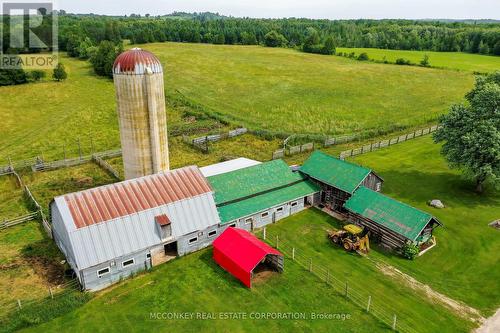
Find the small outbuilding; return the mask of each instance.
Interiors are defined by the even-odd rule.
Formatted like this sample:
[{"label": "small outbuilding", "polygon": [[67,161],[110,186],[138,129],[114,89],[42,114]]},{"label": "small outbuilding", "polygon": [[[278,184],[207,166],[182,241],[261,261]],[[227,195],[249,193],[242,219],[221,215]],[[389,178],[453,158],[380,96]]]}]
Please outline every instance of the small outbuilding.
[{"label": "small outbuilding", "polygon": [[281,273],[284,268],[284,257],[279,251],[271,247],[257,238],[246,230],[230,227],[225,230],[213,243],[213,258],[219,265],[238,279],[251,289],[251,283],[254,271],[259,265],[265,265]]}]

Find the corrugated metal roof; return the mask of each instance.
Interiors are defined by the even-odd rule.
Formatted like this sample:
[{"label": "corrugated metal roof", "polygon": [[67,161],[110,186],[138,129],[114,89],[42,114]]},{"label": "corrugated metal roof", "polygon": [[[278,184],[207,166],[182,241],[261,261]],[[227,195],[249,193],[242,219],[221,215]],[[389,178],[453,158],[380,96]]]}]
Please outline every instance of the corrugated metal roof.
[{"label": "corrugated metal roof", "polygon": [[182,200],[212,191],[209,185],[197,167],[192,166],[130,180],[74,193],[68,194],[63,196],[67,204],[76,228],[80,228],[126,216],[163,205]]},{"label": "corrugated metal roof", "polygon": [[287,164],[281,160],[275,160],[250,167],[210,177],[207,178],[215,193],[215,200],[218,205],[237,200],[251,196],[295,183],[304,179],[299,173],[292,172]]},{"label": "corrugated metal roof", "polygon": [[371,173],[370,169],[345,161],[339,159],[316,150],[305,162],[300,169],[300,171],[320,181],[344,191],[352,194],[367,176]]},{"label": "corrugated metal roof", "polygon": [[115,60],[112,71],[113,71],[113,74],[124,74],[141,75],[145,74],[147,68],[153,73],[163,73],[162,66],[159,60],[155,55],[148,51],[137,48],[133,48],[121,53]]},{"label": "corrugated metal roof", "polygon": [[199,168],[201,172],[205,177],[209,177],[230,172],[257,165],[261,164],[261,162],[246,158],[238,158],[232,160],[226,161],[219,163]]},{"label": "corrugated metal roof", "polygon": [[226,205],[218,207],[219,215],[223,224],[230,222],[236,219],[251,215],[270,208],[271,207],[286,203],[306,196],[317,192],[320,190],[318,186],[308,181],[302,181],[302,182],[269,192],[253,197]]},{"label": "corrugated metal roof", "polygon": [[388,197],[365,187],[361,185],[356,191],[350,199],[345,204],[345,208],[374,222],[384,226],[397,233],[411,240],[415,240],[423,229],[429,222],[433,218],[431,214],[421,211],[413,207]]}]

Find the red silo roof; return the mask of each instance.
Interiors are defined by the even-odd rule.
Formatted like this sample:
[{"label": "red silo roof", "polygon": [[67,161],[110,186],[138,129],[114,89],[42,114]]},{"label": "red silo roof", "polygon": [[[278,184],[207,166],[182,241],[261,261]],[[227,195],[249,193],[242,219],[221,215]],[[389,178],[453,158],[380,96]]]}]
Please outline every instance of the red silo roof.
[{"label": "red silo roof", "polygon": [[127,74],[138,75],[145,74],[146,68],[150,69],[152,73],[163,73],[162,66],[159,60],[155,55],[148,51],[143,50],[139,48],[133,48],[120,54],[116,59],[113,66],[113,74]]},{"label": "red silo roof", "polygon": [[130,215],[146,210],[203,194],[212,191],[205,179],[197,167],[192,166],[148,176],[65,195],[64,198],[67,204],[75,225],[77,229],[91,225],[112,220],[119,217]]}]

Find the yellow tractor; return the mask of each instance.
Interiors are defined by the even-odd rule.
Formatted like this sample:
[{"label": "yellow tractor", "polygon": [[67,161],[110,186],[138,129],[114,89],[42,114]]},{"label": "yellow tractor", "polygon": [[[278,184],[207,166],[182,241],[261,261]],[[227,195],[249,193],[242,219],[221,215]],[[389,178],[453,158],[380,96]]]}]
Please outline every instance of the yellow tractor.
[{"label": "yellow tractor", "polygon": [[334,243],[340,245],[347,251],[355,251],[359,253],[366,254],[370,251],[369,240],[369,232],[365,232],[364,228],[358,226],[353,224],[349,224],[344,226],[342,230],[332,232],[328,232],[328,238]]}]

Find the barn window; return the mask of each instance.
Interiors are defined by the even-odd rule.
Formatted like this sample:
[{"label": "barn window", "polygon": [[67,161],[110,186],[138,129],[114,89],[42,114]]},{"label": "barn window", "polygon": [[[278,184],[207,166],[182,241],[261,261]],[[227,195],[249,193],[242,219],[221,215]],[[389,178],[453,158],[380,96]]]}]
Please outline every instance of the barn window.
[{"label": "barn window", "polygon": [[98,270],[97,274],[99,278],[100,278],[110,273],[110,267],[106,267],[106,268],[99,270]]},{"label": "barn window", "polygon": [[261,217],[264,218],[268,217],[269,213],[270,212],[265,212],[261,214]]},{"label": "barn window", "polygon": [[283,212],[283,207],[280,207],[275,210],[279,213]]},{"label": "barn window", "polygon": [[230,227],[236,227],[236,223],[233,223],[228,226]]},{"label": "barn window", "polygon": [[217,230],[212,230],[214,231],[210,231],[208,234],[208,237],[212,237],[216,235],[217,234]]},{"label": "barn window", "polygon": [[122,262],[122,267],[124,268],[134,264],[135,262],[135,261],[133,258]]},{"label": "barn window", "polygon": [[147,253],[146,258],[149,258],[147,259],[151,258],[151,254],[149,253]]},{"label": "barn window", "polygon": [[194,237],[194,238],[189,239],[189,244],[192,244],[198,241],[198,237]]},{"label": "barn window", "polygon": [[291,207],[293,207],[297,206],[298,202],[294,201],[296,202],[292,202],[291,205]]},{"label": "barn window", "polygon": [[253,222],[253,218],[248,218],[245,220],[245,224],[251,224]]}]

